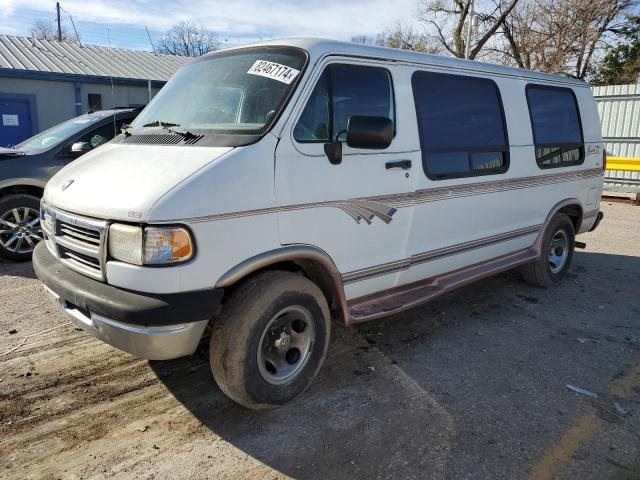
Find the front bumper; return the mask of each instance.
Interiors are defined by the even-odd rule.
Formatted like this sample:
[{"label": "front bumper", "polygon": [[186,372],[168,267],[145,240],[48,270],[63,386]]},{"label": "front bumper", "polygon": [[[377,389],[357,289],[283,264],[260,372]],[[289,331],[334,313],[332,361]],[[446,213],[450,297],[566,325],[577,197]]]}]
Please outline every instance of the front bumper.
[{"label": "front bumper", "polygon": [[47,292],[67,313],[74,324],[103,341],[139,357],[155,360],[164,360],[189,355],[195,351],[210,317],[218,313],[223,295],[222,288],[171,294],[151,294],[120,289],[82,275],[59,263],[42,242],[36,246],[33,255],[33,265],[35,273],[44,284]]}]

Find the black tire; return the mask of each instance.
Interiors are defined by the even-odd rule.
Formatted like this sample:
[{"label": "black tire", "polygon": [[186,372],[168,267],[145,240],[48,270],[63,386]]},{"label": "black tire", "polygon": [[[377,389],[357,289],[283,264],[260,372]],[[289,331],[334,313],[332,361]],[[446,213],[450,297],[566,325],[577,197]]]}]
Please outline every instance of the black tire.
[{"label": "black tire", "polygon": [[[215,380],[223,392],[236,402],[250,409],[257,410],[276,408],[298,397],[311,383],[323,363],[329,342],[331,324],[328,304],[321,290],[312,282],[300,274],[281,271],[272,271],[258,274],[248,279],[235,290],[225,304],[221,313],[213,322],[210,344],[210,364]],[[282,327],[278,334],[279,347],[273,340],[277,330],[274,326],[283,319],[295,318],[296,312],[304,313],[304,327],[299,332],[310,344],[304,349],[307,353],[303,355],[295,346],[298,338],[291,328]],[[287,361],[294,360],[290,378],[284,377],[279,384],[274,384],[275,376],[281,371],[268,361],[259,361],[265,355],[275,355]],[[289,331],[290,344],[283,341]],[[299,329],[299,324],[292,323],[293,330]],[[282,371],[286,371],[288,364],[284,363]],[[279,315],[289,309],[293,311]]]},{"label": "black tire", "polygon": [[[19,225],[14,216],[14,209],[18,214],[19,218],[24,216],[25,209],[28,209],[28,214],[25,218],[31,222],[37,219],[36,215],[38,214],[40,206],[40,198],[26,194],[15,194],[0,198],[0,258],[11,261],[18,262],[27,261],[31,259],[33,248],[42,237],[43,239],[39,221],[27,229],[15,228],[9,225]],[[23,236],[19,239],[11,241],[18,233]],[[21,240],[20,244],[17,243]]]},{"label": "black tire", "polygon": [[[522,276],[526,282],[539,287],[550,287],[558,285],[563,279],[567,273],[570,267],[574,251],[575,239],[575,232],[573,224],[570,218],[564,214],[558,214],[553,218],[544,234],[540,258],[534,262],[524,265],[521,269]],[[551,254],[552,242],[565,238],[566,240],[566,249],[563,261],[551,260]],[[560,254],[552,258],[560,258]]]}]

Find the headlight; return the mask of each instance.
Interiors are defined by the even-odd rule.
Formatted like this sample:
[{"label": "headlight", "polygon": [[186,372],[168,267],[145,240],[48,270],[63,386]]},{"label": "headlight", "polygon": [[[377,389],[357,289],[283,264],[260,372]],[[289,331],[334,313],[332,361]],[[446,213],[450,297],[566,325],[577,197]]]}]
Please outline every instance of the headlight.
[{"label": "headlight", "polygon": [[142,241],[143,235],[142,228],[128,225],[118,224],[114,224],[110,226],[108,239],[110,256],[118,260],[138,265],[142,265]]},{"label": "headlight", "polygon": [[119,224],[112,224],[109,231],[109,251],[112,258],[138,265],[158,265],[178,263],[187,261],[193,257],[194,247],[191,236],[187,229],[180,227],[150,227],[144,228]]}]

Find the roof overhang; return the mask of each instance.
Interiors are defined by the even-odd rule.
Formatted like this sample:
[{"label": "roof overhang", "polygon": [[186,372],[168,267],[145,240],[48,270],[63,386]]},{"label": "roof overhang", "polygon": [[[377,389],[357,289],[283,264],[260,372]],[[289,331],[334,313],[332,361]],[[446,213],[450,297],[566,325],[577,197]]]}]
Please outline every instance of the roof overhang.
[{"label": "roof overhang", "polygon": [[[25,70],[0,68],[0,77],[55,81],[88,83],[109,84],[113,81],[113,85],[146,86],[148,85],[149,80],[145,79],[96,76],[54,72],[46,72],[31,70]],[[166,82],[158,80],[150,80],[153,87],[161,88]]]}]

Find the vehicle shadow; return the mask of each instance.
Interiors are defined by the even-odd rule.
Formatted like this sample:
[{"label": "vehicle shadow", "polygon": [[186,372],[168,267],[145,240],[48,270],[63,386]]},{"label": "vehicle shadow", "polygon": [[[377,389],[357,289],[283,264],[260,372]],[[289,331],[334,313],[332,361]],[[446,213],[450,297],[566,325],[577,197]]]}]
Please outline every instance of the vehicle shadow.
[{"label": "vehicle shadow", "polygon": [[31,261],[23,262],[11,262],[0,260],[0,276],[7,276],[20,277],[28,279],[35,279],[36,277],[32,265]]},{"label": "vehicle shadow", "polygon": [[295,478],[323,479],[342,478],[389,478],[401,471],[403,478],[424,478],[424,472],[443,472],[453,427],[450,418],[434,400],[391,362],[360,338],[357,331],[336,325],[326,362],[312,386],[296,401],[277,410],[254,412],[235,404],[220,391],[212,377],[205,348],[190,359],[167,362],[150,362],[151,367],[176,398],[201,422],[223,439],[275,470]]},{"label": "vehicle shadow", "polygon": [[[566,409],[564,384],[600,367],[591,365],[576,337],[602,335],[611,312],[602,309],[602,289],[620,297],[631,296],[640,276],[640,258],[576,252],[572,269],[562,286],[548,290],[530,287],[511,272],[480,282],[394,317],[350,328],[335,325],[327,361],[313,385],[295,402],[273,411],[253,412],[235,404],[218,390],[209,369],[205,344],[192,358],[169,362],[150,362],[151,368],[172,393],[198,420],[219,436],[257,460],[282,473],[298,478],[441,478],[466,477],[519,478],[555,435],[560,436],[564,417],[556,418],[548,413]],[[632,312],[618,312],[615,322],[631,322]],[[616,284],[615,291],[603,284],[602,277]],[[541,398],[531,400],[531,391]]]}]

